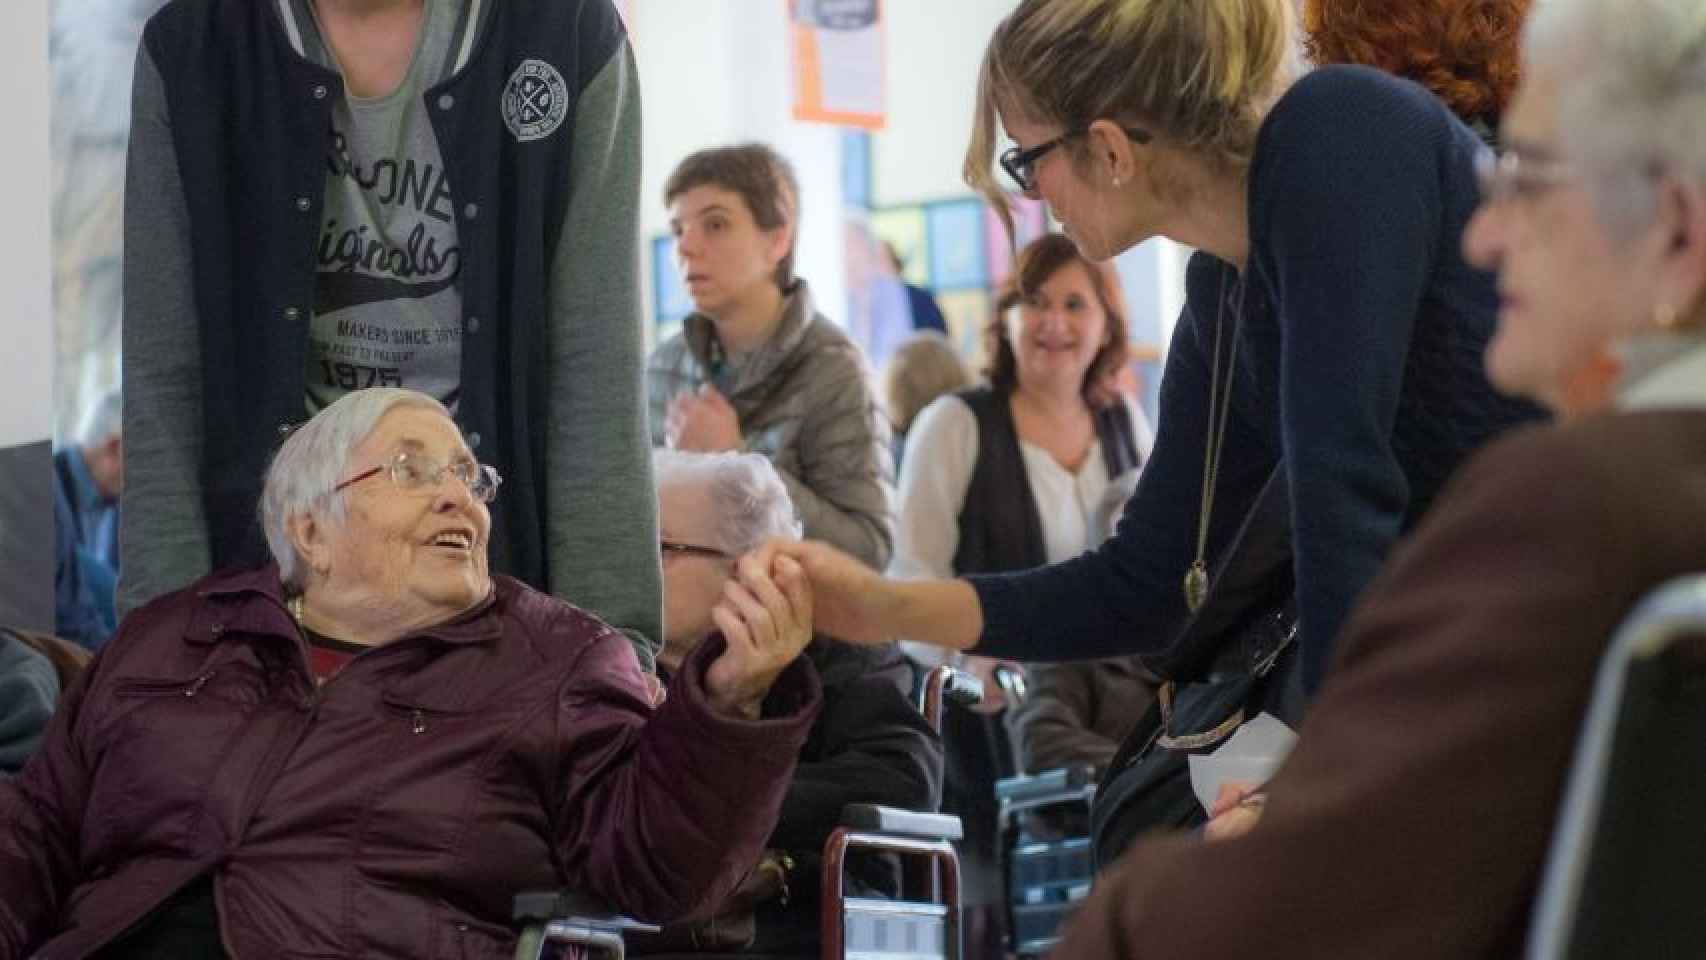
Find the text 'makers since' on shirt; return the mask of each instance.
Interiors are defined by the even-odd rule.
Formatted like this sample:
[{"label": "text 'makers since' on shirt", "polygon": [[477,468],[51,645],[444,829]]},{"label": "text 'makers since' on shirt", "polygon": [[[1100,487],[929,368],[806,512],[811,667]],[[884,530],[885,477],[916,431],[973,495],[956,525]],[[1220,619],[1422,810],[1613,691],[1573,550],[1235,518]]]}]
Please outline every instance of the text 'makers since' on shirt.
[{"label": "text 'makers since' on shirt", "polygon": [[[448,74],[458,26],[466,15],[467,0],[428,1],[419,41],[407,74],[394,92],[372,98],[343,97],[332,105],[332,127],[326,147],[325,198],[315,252],[317,271],[305,372],[307,412],[315,413],[352,390],[378,386],[406,387],[432,395],[454,411],[460,393],[463,305],[457,282],[462,265],[454,194],[423,95]],[[311,58],[331,69],[340,69],[306,0],[292,0],[304,29],[304,47]]]}]

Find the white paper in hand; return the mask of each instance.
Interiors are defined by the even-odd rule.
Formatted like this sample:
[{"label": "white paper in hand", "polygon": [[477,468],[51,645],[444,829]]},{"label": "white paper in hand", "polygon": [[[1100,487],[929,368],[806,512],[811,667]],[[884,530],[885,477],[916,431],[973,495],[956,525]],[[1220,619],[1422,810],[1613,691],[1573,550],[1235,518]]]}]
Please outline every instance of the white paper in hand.
[{"label": "white paper in hand", "polygon": [[1266,782],[1287,756],[1297,740],[1297,735],[1283,722],[1265,712],[1243,726],[1213,754],[1189,756],[1190,779],[1195,793],[1205,811],[1211,809],[1223,783],[1243,783],[1258,785]]}]

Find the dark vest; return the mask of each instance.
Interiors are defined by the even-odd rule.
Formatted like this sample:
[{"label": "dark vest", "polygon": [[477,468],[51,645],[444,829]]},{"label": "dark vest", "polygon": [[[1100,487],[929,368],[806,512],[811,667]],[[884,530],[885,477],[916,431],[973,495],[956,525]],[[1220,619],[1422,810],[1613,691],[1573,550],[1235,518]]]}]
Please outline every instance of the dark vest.
[{"label": "dark vest", "polygon": [[[262,562],[267,555],[255,515],[264,471],[287,426],[305,420],[305,347],[316,282],[316,244],[322,217],[331,105],[343,92],[342,78],[295,53],[271,3],[254,0],[177,0],[151,19],[142,38],[162,74],[188,212],[200,343],[203,408],[202,482],[213,568]],[[455,199],[462,263],[458,282],[466,317],[458,421],[480,459],[498,467],[505,480],[504,496],[492,504],[492,567],[546,590],[544,438],[549,393],[545,375],[548,274],[573,185],[568,175],[575,106],[553,135],[521,143],[505,127],[500,106],[509,75],[529,57],[553,64],[576,96],[625,36],[611,4],[581,0],[507,0],[494,5],[468,66],[425,94]]]},{"label": "dark vest", "polygon": [[[954,394],[971,408],[978,425],[978,457],[958,519],[959,541],[954,560],[954,574],[993,573],[1027,569],[1047,563],[1040,517],[1026,471],[1006,392],[979,385]],[[1097,410],[1093,420],[1110,479],[1139,466],[1142,458],[1137,446],[1135,428],[1128,410],[1121,404]]]}]

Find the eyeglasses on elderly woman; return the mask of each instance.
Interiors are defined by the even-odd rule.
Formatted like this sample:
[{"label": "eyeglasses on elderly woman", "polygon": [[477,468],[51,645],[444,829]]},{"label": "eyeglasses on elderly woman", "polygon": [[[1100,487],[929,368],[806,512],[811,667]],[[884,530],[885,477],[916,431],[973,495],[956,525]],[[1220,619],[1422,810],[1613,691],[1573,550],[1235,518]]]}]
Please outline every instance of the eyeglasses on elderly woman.
[{"label": "eyeglasses on elderly woman", "polygon": [[438,488],[447,473],[467,487],[474,498],[483,504],[494,501],[503,478],[494,467],[461,458],[445,465],[423,454],[401,451],[395,455],[389,463],[369,468],[339,483],[333,488],[333,492],[339,492],[352,485],[382,473],[387,474],[398,489],[409,492]]},{"label": "eyeglasses on elderly woman", "polygon": [[1513,199],[1531,198],[1569,182],[1577,176],[1576,169],[1569,163],[1537,148],[1512,146],[1501,149],[1484,148],[1476,153],[1475,170],[1478,187],[1485,202],[1498,203]]}]

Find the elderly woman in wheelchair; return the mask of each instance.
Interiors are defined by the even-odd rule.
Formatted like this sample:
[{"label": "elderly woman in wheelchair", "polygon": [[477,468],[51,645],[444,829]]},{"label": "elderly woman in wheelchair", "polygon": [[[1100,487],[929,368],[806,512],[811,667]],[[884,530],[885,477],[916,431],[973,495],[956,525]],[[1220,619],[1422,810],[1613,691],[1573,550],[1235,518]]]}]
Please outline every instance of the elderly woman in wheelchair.
[{"label": "elderly woman in wheelchair", "polygon": [[135,611],[63,702],[40,752],[16,780],[0,784],[0,957],[501,957],[514,950],[510,900],[522,889],[572,886],[642,918],[670,921],[721,904],[759,859],[820,699],[816,670],[799,657],[805,636],[745,627],[753,610],[717,603],[722,633],[681,658],[665,702],[656,708],[625,637],[582,611],[488,570],[488,538],[499,475],[477,462],[442,405],[411,390],[377,389],[354,393],[321,412],[287,439],[268,472],[261,513],[274,563],[262,569],[216,574]]}]

